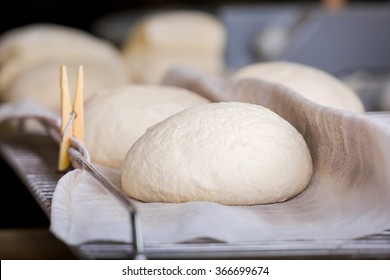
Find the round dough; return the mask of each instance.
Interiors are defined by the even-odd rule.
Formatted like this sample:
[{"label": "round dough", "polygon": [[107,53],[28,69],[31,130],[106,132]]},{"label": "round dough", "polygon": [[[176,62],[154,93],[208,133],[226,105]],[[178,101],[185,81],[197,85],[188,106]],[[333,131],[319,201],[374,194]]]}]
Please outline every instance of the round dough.
[{"label": "round dough", "polygon": [[131,72],[134,78],[135,83],[144,84],[160,84],[162,81],[165,74],[174,66],[186,66],[208,74],[217,75],[221,75],[223,67],[220,59],[216,59],[213,54],[189,54],[181,52],[171,53],[163,53],[156,51],[150,52],[145,48],[138,48],[126,56],[128,63],[128,72]]},{"label": "round dough", "polygon": [[364,107],[362,102],[356,93],[345,84],[333,76],[319,69],[305,65],[296,63],[281,61],[276,61],[272,62],[264,62],[246,66],[236,72],[233,76],[235,78],[259,78],[267,81],[281,84],[288,87],[310,100],[322,105],[347,110],[358,113],[364,113]]},{"label": "round dough", "polygon": [[[30,99],[40,104],[56,113],[60,114],[60,68],[59,64],[53,63],[46,63],[41,65],[37,65],[33,70],[26,71],[20,74],[9,87],[7,91],[2,94],[2,100],[8,102],[17,101],[23,99]],[[98,90],[126,84],[126,80],[123,75],[118,75],[115,65],[110,64],[97,61],[84,61],[83,65],[84,71],[84,99],[86,100]],[[66,64],[70,91],[72,95],[75,88],[78,68],[78,64]]]},{"label": "round dough", "polygon": [[125,156],[132,145],[146,130],[149,127],[180,111],[190,107],[211,102],[206,99],[194,93],[184,89],[166,86],[148,85],[141,86],[131,85],[132,86],[121,87],[100,91],[85,102],[85,144],[90,153],[92,161],[107,166],[117,168],[121,168]]},{"label": "round dough", "polygon": [[175,203],[191,201],[211,201],[229,205],[249,205],[282,202],[296,195],[305,189],[309,182],[312,174],[312,163],[309,150],[302,136],[292,125],[270,110],[254,104],[233,102],[223,102],[197,106],[178,113],[150,128],[129,150],[122,168],[122,188],[130,197],[147,202],[168,202]]},{"label": "round dough", "polygon": [[113,75],[122,76],[124,81],[129,81],[126,65],[122,56],[118,49],[112,44],[106,41],[81,30],[65,26],[53,24],[33,24],[17,28],[9,31],[0,37],[0,92],[6,92],[11,84],[22,72],[33,69],[39,64],[46,63],[69,64],[82,64],[86,61],[97,61],[102,64],[104,61],[109,68],[115,67]]},{"label": "round dough", "polygon": [[224,48],[226,37],[224,26],[217,17],[209,13],[199,11],[187,10],[172,10],[170,11],[155,12],[141,18],[130,31],[129,36],[124,45],[125,52],[135,44],[145,44],[151,49],[159,49],[168,51],[172,49],[184,49],[189,51],[218,52]]},{"label": "round dough", "polygon": [[214,16],[205,12],[180,10],[165,12],[158,12],[147,15],[141,19],[131,28],[122,48],[123,54],[126,60],[129,71],[134,75],[136,82],[147,84],[155,84],[160,82],[167,70],[176,65],[184,65],[211,74],[222,74],[224,67],[224,60],[223,55],[226,37],[226,32],[222,23]]}]

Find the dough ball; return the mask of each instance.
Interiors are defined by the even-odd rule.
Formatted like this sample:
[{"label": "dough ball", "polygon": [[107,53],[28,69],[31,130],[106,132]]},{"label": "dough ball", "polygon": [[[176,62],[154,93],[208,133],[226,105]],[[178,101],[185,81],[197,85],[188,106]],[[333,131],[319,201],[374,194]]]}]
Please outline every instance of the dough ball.
[{"label": "dough ball", "polygon": [[169,53],[163,53],[154,51],[150,52],[146,49],[139,48],[127,56],[127,58],[130,64],[128,71],[133,74],[135,82],[141,84],[160,84],[166,72],[172,67],[178,65],[184,65],[208,74],[219,75],[222,71],[222,65],[220,60],[216,60],[214,55],[210,54],[193,54],[189,55],[183,52]]},{"label": "dough ball", "polygon": [[309,150],[302,136],[292,125],[270,110],[254,104],[234,102],[223,102],[206,104],[187,109],[174,115],[150,128],[131,148],[126,156],[122,170],[122,188],[130,197],[147,202],[166,202],[175,203],[191,201],[211,201],[229,205],[249,205],[282,202],[298,194],[306,188],[312,175],[312,162]]},{"label": "dough ball", "polygon": [[155,13],[148,15],[141,19],[131,28],[122,48],[123,54],[126,60],[129,70],[134,76],[137,82],[141,83],[152,84],[159,83],[166,72],[171,67],[177,65],[185,65],[210,74],[214,74],[218,75],[222,73],[224,68],[223,55],[226,37],[226,32],[222,23],[214,16],[204,12],[180,10],[175,11]]},{"label": "dough ball", "polygon": [[115,88],[108,90],[103,90],[96,94],[86,101],[85,106],[85,144],[90,153],[92,161],[107,166],[117,168],[121,168],[126,154],[134,142],[145,132],[147,128],[184,109],[209,102],[208,100],[194,93],[184,89],[166,86],[148,85],[133,85],[129,86]]},{"label": "dough ball", "polygon": [[[56,113],[60,114],[60,65],[55,63],[45,63],[36,67],[32,70],[24,72],[15,79],[6,92],[3,93],[2,100],[8,102],[17,101],[23,99],[30,99],[42,105]],[[113,87],[118,85],[127,84],[122,75],[117,75],[116,66],[108,63],[97,61],[84,61],[83,65],[84,71],[84,98],[86,99],[93,95],[98,90]],[[75,91],[76,81],[78,69],[78,64],[67,64],[67,69],[70,93],[73,95]]]},{"label": "dough ball", "polygon": [[348,110],[353,112],[360,113],[364,113],[364,107],[362,102],[356,93],[345,84],[333,76],[319,69],[305,65],[296,63],[279,61],[267,62],[258,63],[244,67],[236,72],[233,76],[235,78],[259,78],[267,81],[281,84],[290,88],[310,100],[323,105],[340,109]]},{"label": "dough ball", "polygon": [[[0,92],[6,92],[10,84],[23,72],[36,68],[38,64],[46,63],[69,64],[82,64],[86,61],[97,61],[101,64],[105,63],[110,68],[115,72],[111,75],[115,75],[121,76],[123,81],[128,81],[128,76],[126,65],[120,52],[114,45],[106,41],[81,30],[64,26],[52,24],[33,24],[11,30],[4,34],[0,39]],[[115,65],[115,69],[111,68]]]}]

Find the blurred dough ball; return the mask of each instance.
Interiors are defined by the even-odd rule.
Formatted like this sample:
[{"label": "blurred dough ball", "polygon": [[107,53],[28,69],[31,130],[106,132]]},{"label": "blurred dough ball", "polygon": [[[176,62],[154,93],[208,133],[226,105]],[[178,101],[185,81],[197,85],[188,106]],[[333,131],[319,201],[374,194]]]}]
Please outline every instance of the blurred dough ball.
[{"label": "blurred dough ball", "polygon": [[[112,72],[111,76],[118,76],[116,80],[120,79],[120,83],[127,83],[129,79],[125,63],[119,50],[112,44],[106,41],[81,30],[69,27],[52,24],[33,24],[18,28],[9,31],[0,37],[0,92],[6,92],[13,82],[23,73],[27,71],[33,71],[38,65],[48,63],[56,63],[59,68],[60,64],[81,64],[95,62],[102,67],[108,67]],[[55,71],[59,74],[59,70]],[[56,81],[60,80],[56,77]]]},{"label": "blurred dough ball", "polygon": [[364,113],[364,106],[358,95],[344,83],[328,73],[319,69],[302,64],[282,61],[275,61],[273,62],[265,62],[249,65],[242,68],[233,74],[233,78],[257,78],[271,82],[281,84],[290,88],[310,100],[322,105],[359,113]]},{"label": "blurred dough ball", "polygon": [[122,168],[122,188],[131,197],[147,202],[166,202],[175,203],[191,201],[211,201],[229,205],[249,205],[282,202],[298,194],[306,188],[312,175],[312,163],[310,153],[305,141],[299,132],[289,123],[267,108],[249,103],[223,102],[197,106],[178,113],[150,128],[129,150]]},{"label": "blurred dough ball", "polygon": [[144,17],[135,24],[129,31],[128,37],[125,40],[122,50],[130,72],[138,83],[154,84],[160,82],[167,70],[176,65],[184,65],[211,74],[219,75],[223,73],[224,69],[224,57],[223,59],[226,37],[226,32],[224,27],[217,17],[205,12],[184,11],[177,11],[154,13]]},{"label": "blurred dough ball", "polygon": [[[30,99],[59,114],[60,112],[60,65],[51,63],[38,65],[32,70],[21,73],[9,87],[7,91],[3,93],[3,100],[11,102],[26,99]],[[117,74],[116,65],[96,60],[94,61],[84,61],[83,65],[84,71],[84,99],[86,100],[96,92],[101,89],[113,87],[118,85],[125,84],[124,78]],[[78,68],[78,64],[66,64],[69,84],[69,88],[73,101],[73,95],[75,91]]]},{"label": "blurred dough ball", "polygon": [[126,154],[134,142],[145,132],[147,128],[184,109],[201,104],[209,103],[210,101],[194,93],[187,90],[168,86],[146,85],[130,85],[132,86],[120,87],[101,91],[90,98],[85,104],[85,144],[90,153],[92,161],[107,166],[117,168],[121,168],[124,159]]}]

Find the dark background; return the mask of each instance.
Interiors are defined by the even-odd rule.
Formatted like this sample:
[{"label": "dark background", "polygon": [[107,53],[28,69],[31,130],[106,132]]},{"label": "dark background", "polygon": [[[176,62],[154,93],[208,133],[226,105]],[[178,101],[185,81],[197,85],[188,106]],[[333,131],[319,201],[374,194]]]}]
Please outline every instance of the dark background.
[{"label": "dark background", "polygon": [[[142,9],[171,8],[169,7],[212,9],[221,5],[232,4],[252,4],[303,3],[316,3],[320,4],[321,0],[315,1],[256,1],[252,0],[240,1],[236,0],[224,1],[198,0],[194,1],[154,0],[146,0],[142,1],[136,0],[96,0],[92,1],[62,0],[28,1],[19,1],[11,0],[7,2],[3,0],[0,19],[0,34],[12,28],[17,27],[31,23],[42,22],[48,22],[67,25],[90,31],[94,21],[106,15],[122,11]],[[347,3],[359,3],[390,2],[385,0],[363,1],[351,0]]]},{"label": "dark background", "polygon": [[[140,9],[150,9],[170,7],[185,7],[212,8],[224,3],[268,3],[265,1],[209,1],[205,0],[191,1],[175,1],[153,0],[146,0],[142,1],[136,0],[98,0],[90,1],[62,0],[52,1],[48,0],[42,1],[11,1],[7,5],[7,9],[2,9],[0,32],[2,33],[11,28],[16,27],[30,23],[39,22],[48,22],[62,24],[80,28],[89,31],[94,21],[102,16],[121,11]],[[273,3],[277,2],[284,3],[292,1],[273,1]]]}]

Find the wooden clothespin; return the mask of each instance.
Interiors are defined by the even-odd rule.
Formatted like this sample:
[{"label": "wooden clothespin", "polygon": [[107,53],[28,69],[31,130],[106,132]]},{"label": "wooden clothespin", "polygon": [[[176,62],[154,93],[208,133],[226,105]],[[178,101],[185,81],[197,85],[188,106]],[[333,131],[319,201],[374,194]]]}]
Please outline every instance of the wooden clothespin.
[{"label": "wooden clothespin", "polygon": [[77,139],[82,145],[84,136],[83,137],[84,130],[83,126],[84,124],[83,95],[83,66],[79,66],[76,87],[76,91],[73,106],[71,104],[66,66],[61,65],[60,70],[60,89],[61,111],[61,126],[62,140],[60,144],[58,166],[58,171],[64,171],[69,167],[70,163],[68,153],[68,149],[70,146],[70,139],[73,137]]}]

